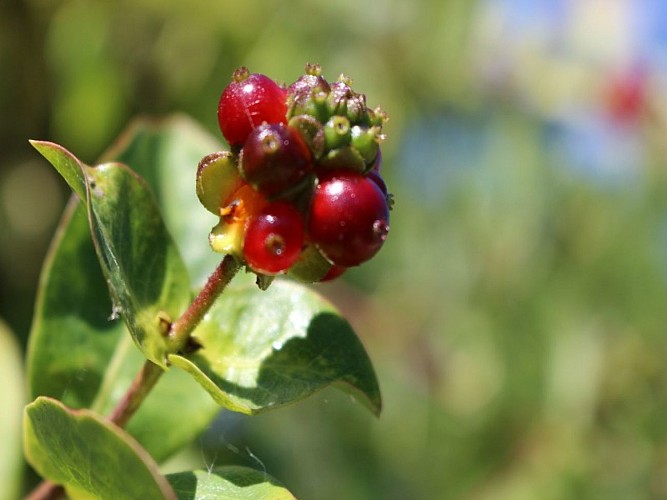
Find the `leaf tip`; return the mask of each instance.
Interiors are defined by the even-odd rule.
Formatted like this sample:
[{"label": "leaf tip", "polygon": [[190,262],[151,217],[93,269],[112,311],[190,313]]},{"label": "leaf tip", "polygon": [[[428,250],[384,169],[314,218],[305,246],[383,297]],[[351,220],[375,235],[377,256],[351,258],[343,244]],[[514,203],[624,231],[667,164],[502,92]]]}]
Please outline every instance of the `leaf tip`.
[{"label": "leaf tip", "polygon": [[55,144],[50,142],[41,140],[29,139],[28,141],[30,145],[34,148],[39,152],[43,154],[43,150],[49,147],[51,147],[55,146]]},{"label": "leaf tip", "polygon": [[368,387],[364,388],[358,386],[352,383],[348,380],[342,379],[336,384],[340,390],[348,393],[353,400],[359,402],[377,418],[379,419],[382,413],[383,405],[381,394],[376,380],[373,388]]}]

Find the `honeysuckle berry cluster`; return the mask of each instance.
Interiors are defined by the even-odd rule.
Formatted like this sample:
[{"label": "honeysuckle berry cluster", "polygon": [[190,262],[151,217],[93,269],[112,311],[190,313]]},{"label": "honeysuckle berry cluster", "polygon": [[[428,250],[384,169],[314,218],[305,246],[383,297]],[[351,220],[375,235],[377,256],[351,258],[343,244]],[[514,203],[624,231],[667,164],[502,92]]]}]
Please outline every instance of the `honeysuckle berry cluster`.
[{"label": "honeysuckle berry cluster", "polygon": [[208,236],[211,246],[216,252],[234,255],[258,275],[271,276],[286,273],[305,283],[337,278],[349,267],[358,265],[370,259],[379,251],[388,234],[391,199],[380,173],[382,158],[379,144],[385,139],[381,129],[387,118],[380,108],[372,109],[367,106],[365,96],[354,91],[348,78],[342,75],[332,84],[323,78],[320,66],[308,64],[304,75],[288,86],[282,86],[263,74],[252,74],[244,67],[237,69],[230,84],[222,92],[218,107],[218,122],[230,149],[208,155],[200,161],[197,172],[197,194],[203,205],[221,219]]}]

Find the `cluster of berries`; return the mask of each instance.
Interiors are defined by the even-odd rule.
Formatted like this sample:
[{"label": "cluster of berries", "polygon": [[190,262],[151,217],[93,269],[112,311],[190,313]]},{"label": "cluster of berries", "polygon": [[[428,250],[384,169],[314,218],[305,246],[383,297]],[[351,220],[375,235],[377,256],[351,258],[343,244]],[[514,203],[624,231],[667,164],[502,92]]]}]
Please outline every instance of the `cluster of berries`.
[{"label": "cluster of berries", "polygon": [[209,238],[212,248],[217,252],[235,255],[259,275],[271,276],[287,272],[299,281],[312,282],[333,279],[350,267],[365,262],[377,253],[388,235],[391,197],[380,174],[382,129],[387,116],[379,109],[367,108],[365,96],[352,91],[349,79],[343,76],[333,83],[324,80],[319,65],[307,65],[305,74],[288,87],[281,86],[265,75],[251,73],[244,67],[235,71],[232,82],[222,92],[218,108],[219,128],[232,149],[211,154],[202,159],[197,169],[197,196],[207,209],[220,217],[220,222],[212,230]]}]

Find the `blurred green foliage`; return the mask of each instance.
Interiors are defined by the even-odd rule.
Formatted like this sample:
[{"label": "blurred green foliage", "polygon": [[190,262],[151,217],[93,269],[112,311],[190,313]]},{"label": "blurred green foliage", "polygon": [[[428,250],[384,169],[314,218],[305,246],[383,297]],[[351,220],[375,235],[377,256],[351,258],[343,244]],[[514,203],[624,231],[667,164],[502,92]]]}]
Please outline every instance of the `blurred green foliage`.
[{"label": "blurred green foliage", "polygon": [[472,0],[360,1],[194,0],[190,2],[133,1],[35,0],[0,3],[0,312],[25,343],[41,260],[69,191],[27,144],[29,137],[56,141],[93,163],[133,115],[184,111],[215,132],[218,94],[240,64],[290,83],[308,61],[321,63],[328,78],[345,71],[374,106],[380,103],[389,115],[383,173],[396,199],[391,235],[379,256],[338,283],[319,286],[345,313],[358,330],[379,372],[385,408],[377,421],[344,396],[328,390],[313,399],[276,412],[249,418],[224,414],[173,468],[189,460],[197,467],[238,463],[268,470],[300,498],[425,498],[527,499],[667,497],[667,307],[667,244],[664,124],[648,121],[641,124],[643,159],[621,180],[592,179],[570,167],[568,156],[550,146],[543,117],[477,84],[474,36],[478,3]]}]

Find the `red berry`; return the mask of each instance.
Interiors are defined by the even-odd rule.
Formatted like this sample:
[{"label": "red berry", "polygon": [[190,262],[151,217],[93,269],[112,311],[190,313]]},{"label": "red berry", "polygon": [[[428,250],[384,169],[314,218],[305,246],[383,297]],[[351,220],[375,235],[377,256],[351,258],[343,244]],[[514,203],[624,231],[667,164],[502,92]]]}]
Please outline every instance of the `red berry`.
[{"label": "red berry", "polygon": [[386,196],[374,181],[360,174],[348,171],[340,171],[330,173],[320,178],[313,197],[308,229],[311,239],[325,256],[334,264],[347,267],[358,265],[374,256],[379,250],[386,239],[389,229],[389,212]]},{"label": "red berry", "polygon": [[234,79],[222,92],[218,106],[218,119],[221,131],[228,143],[233,146],[243,144],[251,130],[264,122],[271,123],[286,123],[286,90],[282,88],[273,80],[263,74],[249,74],[247,68],[239,68],[234,74]]},{"label": "red berry", "polygon": [[268,275],[280,274],[290,268],[298,258],[304,244],[304,225],[302,216],[294,206],[284,201],[279,201],[268,204],[249,224],[245,236],[243,253],[247,263],[254,271]]},{"label": "red berry", "polygon": [[241,152],[240,171],[243,178],[250,184],[267,197],[273,197],[297,185],[313,168],[311,153],[299,134],[296,130],[283,124],[264,124],[255,129],[249,134]]}]

